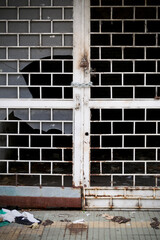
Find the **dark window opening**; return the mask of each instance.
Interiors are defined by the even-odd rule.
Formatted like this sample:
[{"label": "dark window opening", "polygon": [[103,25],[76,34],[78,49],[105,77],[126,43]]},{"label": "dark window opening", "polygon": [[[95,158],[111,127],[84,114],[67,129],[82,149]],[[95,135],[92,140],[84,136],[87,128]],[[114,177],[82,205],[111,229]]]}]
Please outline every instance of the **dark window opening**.
[{"label": "dark window opening", "polygon": [[133,160],[133,150],[131,149],[113,149],[113,160]]},{"label": "dark window opening", "polygon": [[135,174],[140,173],[138,174],[143,173],[144,175],[144,163],[140,162],[142,163],[137,162],[139,163],[135,163],[131,162],[129,163],[124,163],[124,173],[134,173]]},{"label": "dark window opening", "polygon": [[113,186],[133,186],[133,176],[113,176]]},{"label": "dark window opening", "polygon": [[91,160],[94,161],[94,160],[96,161],[107,160],[111,160],[111,150],[109,149],[91,149],[90,156],[91,154]]},{"label": "dark window opening", "polygon": [[91,176],[90,179],[90,185],[93,186],[111,186],[111,177],[109,176]]},{"label": "dark window opening", "polygon": [[117,173],[121,174],[122,172],[122,163],[103,163],[102,166],[102,173],[108,173],[106,174],[112,173],[110,174],[115,173],[116,174]]},{"label": "dark window opening", "polygon": [[[62,95],[63,87],[63,86],[67,86],[71,85],[72,79],[72,74],[65,74],[66,73],[72,73],[73,69],[73,64],[71,60],[65,60],[64,63],[64,68],[63,70],[62,67],[62,60],[59,59],[70,59],[74,58],[70,55],[60,55],[56,55],[53,60],[51,56],[43,58],[39,61],[34,61],[30,63],[21,70],[22,73],[24,73],[23,76],[25,83],[25,85],[28,85],[29,81],[29,74],[25,74],[27,73],[31,73],[30,76],[30,83],[31,87],[26,87],[20,88],[20,98],[39,98],[41,97],[46,99],[47,98],[58,98],[58,99],[62,98],[63,94]],[[65,88],[64,91],[64,99],[73,98],[73,89],[71,88]],[[42,89],[42,97],[40,91],[41,90],[39,86],[43,86]],[[42,69],[42,73],[40,73],[40,69]],[[60,87],[52,87],[54,86],[62,86]],[[50,73],[53,73],[53,80],[52,79],[52,74]],[[54,74],[55,73],[62,73],[60,74]],[[64,70],[64,75],[63,73],[62,75],[63,71]],[[38,87],[33,87],[33,86],[37,86]],[[24,85],[24,82],[23,84],[20,85]],[[54,59],[56,58],[57,60]]]}]

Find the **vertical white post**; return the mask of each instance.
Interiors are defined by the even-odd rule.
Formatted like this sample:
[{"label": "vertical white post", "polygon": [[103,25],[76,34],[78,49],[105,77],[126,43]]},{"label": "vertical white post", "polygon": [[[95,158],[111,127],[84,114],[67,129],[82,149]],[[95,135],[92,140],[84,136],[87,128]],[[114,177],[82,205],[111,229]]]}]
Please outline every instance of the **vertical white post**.
[{"label": "vertical white post", "polygon": [[[73,158],[73,185],[77,187],[78,186],[82,186],[83,184],[83,130],[82,132],[83,126],[83,98],[82,89],[78,87],[73,87],[73,91],[74,107],[73,111],[74,113],[74,124],[73,143],[74,147]],[[83,1],[75,0],[74,0],[73,29],[73,83],[79,83],[79,84],[83,83],[83,69],[81,69],[80,64],[81,60],[83,56],[83,47],[84,49],[82,36],[84,29],[84,27],[82,23],[83,21],[83,16],[82,18],[83,12]]]},{"label": "vertical white post", "polygon": [[[90,183],[90,110],[89,106],[90,92],[90,87],[86,87],[85,89],[84,87],[84,102],[83,106],[84,106],[83,110],[84,122],[84,126],[83,130],[84,130],[83,134],[84,138],[84,145],[83,160],[84,158],[83,167],[84,170],[83,175],[84,173],[83,180],[83,186],[85,187],[89,187]],[[86,0],[83,1],[84,17],[84,47],[85,55],[87,59],[88,63],[88,68],[85,72],[84,70],[84,81],[85,83],[89,83],[90,81],[90,2],[89,0],[85,1]]]},{"label": "vertical white post", "polygon": [[74,88],[73,95],[75,104],[74,113],[74,139],[73,168],[73,184],[76,186],[88,186],[89,184],[89,132],[90,126],[89,121],[90,121],[88,104],[89,100],[90,90],[89,88],[83,88],[81,84],[90,82],[89,65],[87,70],[81,66],[81,60],[85,58],[89,62],[90,55],[89,52],[89,41],[90,23],[90,19],[89,0],[74,0],[74,13],[73,36],[74,34],[73,41],[73,83],[79,84],[79,86]]}]

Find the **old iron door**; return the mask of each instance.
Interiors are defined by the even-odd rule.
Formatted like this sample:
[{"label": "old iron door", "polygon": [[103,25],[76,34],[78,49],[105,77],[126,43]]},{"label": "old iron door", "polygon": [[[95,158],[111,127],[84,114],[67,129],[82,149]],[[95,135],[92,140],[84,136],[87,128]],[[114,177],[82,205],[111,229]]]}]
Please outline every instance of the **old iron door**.
[{"label": "old iron door", "polygon": [[[145,35],[145,30],[141,30],[143,35],[135,35],[135,32],[139,32],[137,19],[141,18],[140,9],[136,6],[131,6],[127,8],[128,1],[117,1],[118,6],[116,6],[115,1],[99,0],[100,1],[89,0],[83,2],[85,23],[84,32],[85,32],[84,51],[83,58],[89,60],[88,68],[84,66],[84,83],[92,81],[93,85],[89,88],[83,88],[83,117],[84,121],[83,142],[84,146],[83,157],[84,161],[83,170],[84,176],[83,180],[84,192],[84,198],[83,205],[85,209],[101,208],[105,209],[115,208],[119,209],[123,208],[160,208],[159,193],[159,155],[160,140],[159,131],[157,125],[160,119],[160,107],[156,81],[150,82],[151,74],[157,73],[156,65],[156,61],[147,61],[151,57],[149,54],[142,56],[139,49],[135,48],[144,44],[143,52],[146,48],[145,42],[141,43],[139,39],[144,36],[149,36],[149,32]],[[90,31],[90,41],[88,38],[88,31]],[[155,45],[156,46],[155,36],[153,36]],[[132,23],[135,26],[130,29]],[[135,59],[137,58],[142,59],[142,61]],[[148,11],[147,6],[144,11]],[[147,42],[149,45],[154,43]]]}]

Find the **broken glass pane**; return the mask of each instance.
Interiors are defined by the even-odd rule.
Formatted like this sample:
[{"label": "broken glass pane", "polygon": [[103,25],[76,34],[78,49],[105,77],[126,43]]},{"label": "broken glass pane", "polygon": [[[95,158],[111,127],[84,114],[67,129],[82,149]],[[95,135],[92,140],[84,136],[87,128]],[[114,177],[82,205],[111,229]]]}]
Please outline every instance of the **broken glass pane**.
[{"label": "broken glass pane", "polygon": [[11,74],[9,75],[8,76],[8,84],[11,85],[28,85],[28,74],[24,74],[23,76],[18,74]]},{"label": "broken glass pane", "polygon": [[22,88],[19,88],[20,94],[20,98],[40,98],[40,88],[36,87],[32,87],[24,88],[20,87]]},{"label": "broken glass pane", "polygon": [[52,123],[48,123],[44,122],[46,123],[42,123],[42,133],[45,134],[62,134],[62,124],[60,123],[54,123],[56,122]]},{"label": "broken glass pane", "polygon": [[8,111],[9,115],[9,117],[8,115],[9,120],[28,120],[29,118],[29,113],[28,109],[9,109]]},{"label": "broken glass pane", "polygon": [[40,124],[39,123],[27,122],[20,122],[20,133],[26,133],[30,134],[35,133],[40,133]]}]

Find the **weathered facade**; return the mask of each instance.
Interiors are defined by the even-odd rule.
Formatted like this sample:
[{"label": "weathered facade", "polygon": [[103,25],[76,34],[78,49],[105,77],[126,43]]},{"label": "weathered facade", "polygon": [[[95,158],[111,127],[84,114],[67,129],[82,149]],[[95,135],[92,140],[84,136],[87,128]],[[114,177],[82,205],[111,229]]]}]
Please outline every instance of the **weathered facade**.
[{"label": "weathered facade", "polygon": [[0,206],[8,205],[24,207],[64,207],[92,209],[97,208],[133,208],[137,209],[160,208],[160,101],[160,60],[160,0],[30,0],[0,0]]}]

